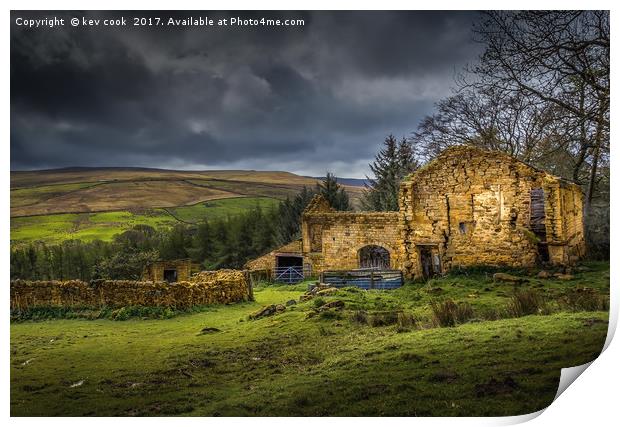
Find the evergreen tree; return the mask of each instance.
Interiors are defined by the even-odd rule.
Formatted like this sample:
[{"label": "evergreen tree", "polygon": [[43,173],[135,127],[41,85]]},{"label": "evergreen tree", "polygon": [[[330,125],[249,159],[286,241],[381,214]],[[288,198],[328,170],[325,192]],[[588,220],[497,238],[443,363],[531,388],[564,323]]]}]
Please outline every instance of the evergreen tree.
[{"label": "evergreen tree", "polygon": [[288,198],[279,205],[277,212],[278,221],[275,221],[276,233],[276,243],[282,245],[290,242],[300,237],[300,231],[301,217],[305,209],[312,199],[318,193],[314,189],[304,186],[300,192],[292,200]]},{"label": "evergreen tree", "polygon": [[227,267],[231,264],[232,256],[232,247],[230,227],[230,218],[228,218],[228,222],[222,219],[216,220],[213,224],[214,247],[215,249],[213,257],[210,257],[211,264],[205,266],[209,269],[214,269]]},{"label": "evergreen tree", "polygon": [[331,207],[339,211],[346,211],[351,209],[349,198],[344,188],[338,184],[336,177],[331,172],[327,172],[326,176],[321,183],[317,183],[317,193],[320,194],[330,203]]},{"label": "evergreen tree", "polygon": [[420,167],[420,163],[416,158],[413,150],[413,146],[411,142],[403,137],[400,142],[398,148],[399,178],[400,181]]},{"label": "evergreen tree", "polygon": [[275,231],[275,227],[276,215],[275,210],[271,210],[265,213],[258,205],[254,217],[252,247],[253,257],[257,257],[262,255],[277,246],[276,244]]},{"label": "evergreen tree", "polygon": [[163,234],[163,238],[159,249],[159,253],[162,259],[167,260],[182,259],[190,257],[186,249],[191,246],[191,241],[187,227],[180,225],[176,225],[167,232]]},{"label": "evergreen tree", "polygon": [[384,141],[383,147],[376,156],[374,162],[369,165],[371,170],[374,175],[373,179],[367,177],[370,183],[366,185],[362,198],[362,206],[365,210],[378,211],[397,211],[399,207],[398,202],[399,186],[403,178],[418,168],[419,165],[416,159],[410,142],[403,138],[399,143],[394,136],[390,134]]},{"label": "evergreen tree", "polygon": [[196,233],[194,237],[192,247],[190,251],[190,255],[193,260],[199,262],[205,266],[209,265],[213,260],[216,250],[216,246],[213,231],[213,229],[207,220],[205,219],[198,225]]}]

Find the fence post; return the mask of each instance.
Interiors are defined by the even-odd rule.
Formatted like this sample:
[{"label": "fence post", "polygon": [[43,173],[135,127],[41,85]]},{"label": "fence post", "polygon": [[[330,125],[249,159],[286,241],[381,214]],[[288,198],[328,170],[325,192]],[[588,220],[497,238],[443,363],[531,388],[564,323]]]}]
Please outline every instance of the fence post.
[{"label": "fence post", "polygon": [[374,287],[374,273],[375,272],[371,271],[370,276],[370,289],[374,289],[375,285]]},{"label": "fence post", "polygon": [[248,300],[250,301],[254,301],[253,288],[253,279],[252,274],[249,270],[245,270],[244,272],[244,276],[245,276],[248,289],[247,288],[248,296]]}]

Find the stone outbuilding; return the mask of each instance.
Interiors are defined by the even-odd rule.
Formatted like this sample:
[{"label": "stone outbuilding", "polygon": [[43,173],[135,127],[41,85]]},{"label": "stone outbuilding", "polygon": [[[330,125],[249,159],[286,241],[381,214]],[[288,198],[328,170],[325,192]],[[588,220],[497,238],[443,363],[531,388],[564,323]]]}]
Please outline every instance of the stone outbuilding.
[{"label": "stone outbuilding", "polygon": [[142,280],[157,282],[165,281],[169,283],[188,281],[191,275],[199,270],[199,265],[194,263],[189,259],[179,259],[181,260],[158,261],[148,264],[143,273]]},{"label": "stone outbuilding", "polygon": [[347,270],[363,268],[398,269],[408,278],[428,278],[453,268],[483,265],[526,267],[539,264],[570,265],[585,255],[583,220],[583,193],[579,186],[524,163],[508,155],[465,146],[448,148],[432,161],[401,182],[399,197],[399,212],[336,212],[320,195],[314,198],[302,216],[301,262],[311,268],[313,275],[328,270]]},{"label": "stone outbuilding", "polygon": [[245,264],[245,268],[252,271],[262,270],[271,274],[279,269],[291,267],[302,269],[310,270],[310,265],[306,262],[304,267],[304,261],[302,249],[302,240],[298,238],[298,240],[291,242]]}]

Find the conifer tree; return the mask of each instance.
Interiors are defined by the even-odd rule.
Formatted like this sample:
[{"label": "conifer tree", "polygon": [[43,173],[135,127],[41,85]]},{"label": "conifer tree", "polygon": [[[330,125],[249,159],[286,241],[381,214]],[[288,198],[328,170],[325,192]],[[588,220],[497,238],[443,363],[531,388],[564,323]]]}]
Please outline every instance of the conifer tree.
[{"label": "conifer tree", "polygon": [[277,236],[276,243],[282,245],[290,242],[300,237],[300,230],[301,216],[303,212],[316,193],[316,190],[304,186],[300,192],[292,199],[288,198],[280,203],[277,212],[278,219],[276,224],[277,230],[276,234]]},{"label": "conifer tree", "polygon": [[374,178],[367,177],[370,183],[366,185],[362,198],[362,206],[365,210],[378,211],[394,211],[398,210],[398,196],[400,183],[403,178],[419,167],[410,142],[403,138],[399,143],[394,136],[390,134],[384,141],[383,146],[375,158],[374,162],[369,165],[371,170],[374,175]]},{"label": "conifer tree", "polygon": [[327,172],[326,176],[321,183],[317,183],[317,193],[320,194],[330,203],[331,207],[339,211],[346,211],[351,209],[349,198],[344,188],[338,184],[337,180],[333,173]]}]

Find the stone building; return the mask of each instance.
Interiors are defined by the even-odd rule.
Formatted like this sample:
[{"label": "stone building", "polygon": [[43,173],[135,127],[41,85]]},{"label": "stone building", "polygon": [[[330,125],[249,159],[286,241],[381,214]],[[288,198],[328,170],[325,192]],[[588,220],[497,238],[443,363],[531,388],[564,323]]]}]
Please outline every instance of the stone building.
[{"label": "stone building", "polygon": [[[279,268],[294,267],[304,268],[304,262],[302,250],[302,241],[299,239],[276,249],[260,257],[246,263],[245,268],[252,271],[262,270],[272,272]],[[306,264],[307,271],[311,267]]]},{"label": "stone building", "polygon": [[182,260],[160,261],[154,262],[147,265],[143,273],[142,280],[156,282],[165,281],[170,283],[188,281],[192,273],[199,270],[199,266],[193,263],[188,259],[180,259]]},{"label": "stone building", "polygon": [[428,278],[452,268],[485,265],[521,267],[545,263],[567,265],[579,260],[585,253],[583,225],[583,193],[579,186],[533,167],[505,154],[458,145],[444,151],[435,159],[405,179],[400,186],[399,212],[336,212],[319,195],[310,203],[302,217],[301,256],[305,264],[310,264],[313,274],[328,270],[346,270],[362,268],[384,268],[399,269],[409,278]]},{"label": "stone building", "polygon": [[304,258],[311,266],[314,273],[329,270],[345,270],[361,268],[394,268],[398,269],[405,263],[402,240],[401,216],[399,212],[339,212],[332,209],[327,201],[320,196],[315,196],[302,215],[302,253]]}]

